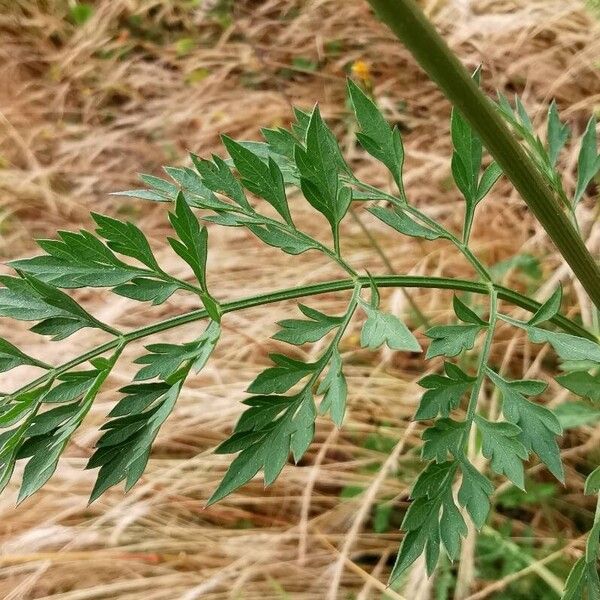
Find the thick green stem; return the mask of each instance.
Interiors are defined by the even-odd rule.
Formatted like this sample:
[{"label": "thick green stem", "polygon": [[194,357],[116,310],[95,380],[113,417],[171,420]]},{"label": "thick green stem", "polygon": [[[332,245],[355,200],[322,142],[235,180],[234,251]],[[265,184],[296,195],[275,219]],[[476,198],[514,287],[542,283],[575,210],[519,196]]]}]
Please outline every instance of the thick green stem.
[{"label": "thick green stem", "polygon": [[[361,288],[370,287],[372,280],[379,288],[392,287],[442,289],[475,293],[484,295],[489,294],[491,289],[495,290],[499,298],[534,314],[540,308],[541,304],[506,287],[464,280],[434,277],[390,275],[336,280],[272,292],[221,304],[222,314],[251,308],[277,302],[310,296],[353,289],[358,282]],[[204,309],[198,309],[124,334],[96,347],[81,355],[54,368],[18,390],[2,398],[2,404],[8,402],[18,394],[34,389],[48,380],[109,351],[123,344],[148,337],[167,330],[207,318],[209,313]],[[592,334],[573,321],[559,314],[552,318],[551,322],[566,332],[593,340],[597,339]]]},{"label": "thick green stem", "polygon": [[479,135],[487,149],[503,170],[542,225],[597,307],[600,307],[600,269],[567,216],[562,210],[554,194],[539,170],[518,142],[492,104],[479,89],[466,70],[413,0],[368,0],[379,16],[406,46],[422,67]]}]

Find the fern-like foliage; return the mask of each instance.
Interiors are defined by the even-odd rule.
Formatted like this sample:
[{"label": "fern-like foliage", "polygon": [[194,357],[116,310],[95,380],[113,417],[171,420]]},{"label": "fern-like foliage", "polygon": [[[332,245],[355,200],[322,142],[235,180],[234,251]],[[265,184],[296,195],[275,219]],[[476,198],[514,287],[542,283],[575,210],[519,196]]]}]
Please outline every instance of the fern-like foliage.
[{"label": "fern-like foliage", "polygon": [[[557,381],[571,392],[596,403],[600,401],[600,346],[594,335],[560,314],[562,297],[560,289],[541,305],[501,286],[468,246],[475,210],[501,176],[499,166],[486,158],[482,143],[459,112],[452,113],[452,174],[466,205],[463,232],[458,236],[411,204],[403,186],[404,149],[398,128],[390,126],[371,98],[351,81],[347,88],[358,126],[357,140],[367,153],[387,167],[398,191],[393,195],[358,179],[344,158],[335,137],[316,107],[308,113],[297,109],[291,129],[264,129],[264,142],[238,141],[222,136],[230,158],[190,156],[194,168],[165,168],[168,179],[142,174],[144,188],[119,194],[172,204],[170,246],[189,266],[194,282],[170,276],[159,264],[143,232],[134,224],[94,213],[95,231],[59,232],[56,239],[38,241],[43,254],[10,263],[17,275],[0,277],[0,316],[33,322],[32,331],[59,341],[84,328],[101,329],[111,340],[64,364],[51,365],[0,339],[0,371],[26,365],[42,370],[39,378],[2,397],[0,412],[0,487],[7,486],[17,462],[25,461],[19,500],[29,497],[49,479],[71,437],[83,421],[126,344],[198,319],[209,320],[202,335],[178,344],[151,343],[135,361],[139,369],[108,416],[87,467],[99,471],[91,500],[122,481],[129,490],[144,472],[155,439],[175,405],[186,379],[203,368],[218,343],[222,319],[233,310],[329,291],[351,291],[342,314],[326,314],[307,304],[298,304],[299,316],[279,322],[274,339],[294,347],[325,340],[322,352],[314,362],[299,360],[295,351],[270,355],[272,364],[249,384],[245,408],[230,437],[217,447],[217,453],[236,455],[208,504],[228,496],[261,472],[267,485],[275,481],[291,456],[298,463],[313,441],[317,414],[328,414],[338,427],[343,425],[348,389],[340,343],[357,314],[362,320],[360,346],[373,351],[384,345],[397,352],[422,353],[422,345],[405,322],[381,306],[380,286],[417,286],[455,289],[453,322],[428,327],[426,359],[441,357],[441,372],[420,379],[424,392],[415,417],[427,425],[422,434],[423,470],[414,485],[403,525],[405,534],[391,578],[397,580],[423,552],[429,574],[434,573],[442,548],[451,560],[458,558],[468,519],[481,529],[493,503],[496,475],[524,489],[526,461],[536,458],[561,482],[565,477],[557,442],[562,430],[556,415],[537,398],[548,387],[544,381],[509,378],[490,358],[495,332],[500,321],[522,330],[534,344],[550,344],[566,368]],[[341,268],[348,278],[221,304],[213,294],[206,274],[208,235],[204,222],[216,226],[245,228],[264,243],[292,255],[315,251]],[[399,234],[454,245],[478,276],[472,282],[432,277],[376,276],[358,273],[342,254],[340,225],[352,204],[368,204],[367,213]],[[556,166],[570,134],[553,103],[549,110],[546,142],[541,142],[519,98],[514,109],[502,95],[498,104],[571,216],[600,168],[593,118],[582,137],[575,189],[568,194]],[[177,293],[195,294],[202,309],[127,333],[119,331],[88,313],[67,291],[87,287],[104,288],[135,301],[161,304]],[[598,598],[598,541],[600,520],[597,516],[585,551],[568,580],[565,598]],[[298,190],[329,226],[331,238],[319,241],[296,226],[289,198]],[[501,400],[499,418],[477,403],[485,387],[496,390]],[[475,438],[489,464],[489,472],[479,472],[469,459],[468,445]],[[505,299],[531,311],[529,320],[519,320],[501,311]],[[597,494],[600,488],[600,467],[587,478],[586,493]],[[474,353],[476,367],[467,369],[456,363],[463,353]],[[487,295],[488,304],[482,307],[462,291]]]}]

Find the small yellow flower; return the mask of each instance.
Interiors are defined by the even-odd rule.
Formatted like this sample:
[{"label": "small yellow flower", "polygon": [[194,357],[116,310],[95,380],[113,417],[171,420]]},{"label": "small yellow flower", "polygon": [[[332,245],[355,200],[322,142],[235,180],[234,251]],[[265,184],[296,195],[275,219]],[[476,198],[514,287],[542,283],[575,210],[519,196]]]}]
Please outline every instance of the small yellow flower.
[{"label": "small yellow flower", "polygon": [[352,65],[351,69],[353,74],[358,78],[364,82],[370,81],[370,65],[366,61],[362,60],[356,60]]}]

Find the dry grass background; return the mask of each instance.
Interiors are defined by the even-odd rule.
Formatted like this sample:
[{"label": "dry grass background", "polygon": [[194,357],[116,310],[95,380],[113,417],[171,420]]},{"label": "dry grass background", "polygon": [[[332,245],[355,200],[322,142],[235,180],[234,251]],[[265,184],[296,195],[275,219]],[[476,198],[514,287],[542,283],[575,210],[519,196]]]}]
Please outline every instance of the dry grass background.
[{"label": "dry grass background", "polygon": [[[164,207],[109,197],[107,192],[132,187],[136,171],[159,172],[161,165],[183,163],[188,149],[204,155],[218,149],[218,133],[255,139],[259,127],[288,124],[292,104],[307,108],[317,100],[335,128],[354,167],[372,184],[389,185],[384,171],[355,147],[344,97],[344,78],[354,60],[369,63],[375,95],[391,120],[402,124],[407,150],[407,187],[411,200],[451,227],[459,227],[463,205],[449,182],[448,104],[361,0],[237,0],[219,17],[205,3],[170,0],[98,0],[87,23],[75,27],[66,16],[69,4],[61,0],[1,0],[0,17],[0,252],[5,259],[33,251],[32,236],[50,236],[58,228],[90,227],[89,209],[134,219],[149,235],[161,260],[179,275],[188,273],[162,243],[168,231]],[[343,430],[320,421],[316,440],[301,467],[287,467],[276,485],[264,491],[259,480],[207,511],[202,506],[226,468],[226,459],[210,454],[239,414],[245,387],[267,363],[275,321],[295,311],[291,304],[228,315],[220,348],[202,375],[191,378],[172,417],[162,430],[145,476],[128,496],[115,488],[90,507],[86,505],[94,474],[82,470],[102,420],[115,400],[115,390],[129,380],[137,348],[130,348],[48,486],[15,510],[15,483],[0,499],[0,597],[7,599],[224,599],[447,598],[455,572],[443,566],[435,583],[427,581],[420,563],[397,590],[382,591],[401,537],[397,530],[418,467],[419,427],[410,423],[419,395],[418,381],[426,368],[420,358],[382,352],[374,356],[357,349],[357,328],[344,341],[351,402]],[[600,27],[578,0],[423,0],[424,6],[469,68],[484,63],[486,88],[520,92],[531,112],[540,119],[552,96],[579,133],[588,114],[600,106]],[[548,488],[549,475],[532,464],[530,475],[539,500],[513,509],[505,499],[475,546],[473,537],[464,547],[457,598],[556,598],[570,565],[580,554],[593,506],[582,494],[583,473],[599,458],[600,429],[586,426],[567,433],[562,441],[568,476],[567,486]],[[589,323],[591,307],[510,186],[503,182],[480,211],[472,246],[488,265],[525,252],[541,258],[544,276],[535,284],[514,269],[506,275],[510,283],[519,288],[535,285],[540,298],[560,280],[568,286],[572,309]],[[216,297],[227,299],[341,275],[311,253],[294,259],[259,245],[247,232],[211,229],[210,276]],[[446,246],[400,238],[368,219],[398,273],[471,276],[468,266]],[[148,308],[108,294],[82,292],[78,297],[102,319],[129,328],[193,308],[194,301],[183,295],[158,308]],[[514,374],[549,378],[556,367],[549,354],[502,329],[494,348],[494,365]],[[90,333],[77,334],[66,344],[53,347],[8,323],[1,333],[35,354],[50,352],[58,362],[97,342]],[[386,271],[355,222],[347,220],[344,250],[350,262],[378,273]],[[448,318],[449,294],[412,291],[427,315],[436,322]],[[600,231],[591,206],[582,206],[581,218],[592,252],[600,251]],[[323,237],[327,232],[301,198],[295,198],[297,221]],[[402,293],[385,293],[386,305],[416,323]],[[329,311],[340,310],[345,298],[327,295],[311,303]],[[30,373],[19,371],[3,379],[2,389],[16,386]],[[197,326],[168,333],[165,339],[191,339]],[[568,398],[552,385],[546,399],[555,406]],[[573,149],[563,160],[570,175],[577,157]],[[390,514],[389,528],[377,525],[376,515]]]}]

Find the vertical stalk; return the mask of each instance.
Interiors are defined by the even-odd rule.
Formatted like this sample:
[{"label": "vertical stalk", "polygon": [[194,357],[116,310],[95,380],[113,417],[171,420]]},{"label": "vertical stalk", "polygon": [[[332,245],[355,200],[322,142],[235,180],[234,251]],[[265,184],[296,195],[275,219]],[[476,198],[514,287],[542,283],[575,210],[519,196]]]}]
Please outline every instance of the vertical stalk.
[{"label": "vertical stalk", "polygon": [[518,142],[491,103],[480,90],[461,63],[413,0],[368,0],[379,16],[405,45],[422,67],[479,135],[487,149],[503,170],[546,231],[589,295],[595,305],[600,308],[600,269],[571,222],[561,208],[554,194],[538,169]]},{"label": "vertical stalk", "polygon": [[489,311],[489,321],[484,343],[480,356],[480,361],[476,380],[473,386],[467,409],[466,418],[467,422],[472,423],[474,419],[476,412],[478,400],[485,379],[487,364],[490,356],[497,319],[497,315],[498,293],[492,284],[490,288],[489,300],[490,304]]}]

